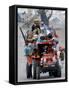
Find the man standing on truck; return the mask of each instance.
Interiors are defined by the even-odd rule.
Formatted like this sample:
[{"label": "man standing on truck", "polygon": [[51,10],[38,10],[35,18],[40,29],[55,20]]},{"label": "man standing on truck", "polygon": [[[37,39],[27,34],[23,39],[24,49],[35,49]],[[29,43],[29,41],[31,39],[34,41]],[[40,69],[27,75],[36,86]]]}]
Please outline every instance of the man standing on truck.
[{"label": "man standing on truck", "polygon": [[40,20],[38,19],[34,19],[34,24],[32,26],[32,30],[33,34],[37,34],[37,36],[40,32],[41,34],[40,25]]}]

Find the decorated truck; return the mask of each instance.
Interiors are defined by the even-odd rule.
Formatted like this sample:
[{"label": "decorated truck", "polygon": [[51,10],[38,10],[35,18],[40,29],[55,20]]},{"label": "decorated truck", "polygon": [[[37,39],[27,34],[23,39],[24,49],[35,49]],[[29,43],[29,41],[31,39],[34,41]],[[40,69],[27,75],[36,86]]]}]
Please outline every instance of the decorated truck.
[{"label": "decorated truck", "polygon": [[[26,44],[25,51],[27,59],[26,70],[26,72],[27,78],[40,79],[40,73],[44,72],[43,73],[49,72],[49,76],[60,77],[61,77],[61,60],[64,59],[64,47],[60,46],[62,47],[59,47],[58,46],[59,42],[59,41],[54,38],[58,38],[58,37],[54,35],[53,37],[52,33],[48,33],[47,36],[45,33],[41,33],[41,32],[38,34],[34,34],[31,30],[30,35],[30,36],[29,35],[29,33],[26,37],[22,31],[22,29],[20,28],[22,35],[25,41],[25,46]],[[28,37],[30,37],[30,38],[26,38]],[[58,49],[56,48],[58,47]]]}]

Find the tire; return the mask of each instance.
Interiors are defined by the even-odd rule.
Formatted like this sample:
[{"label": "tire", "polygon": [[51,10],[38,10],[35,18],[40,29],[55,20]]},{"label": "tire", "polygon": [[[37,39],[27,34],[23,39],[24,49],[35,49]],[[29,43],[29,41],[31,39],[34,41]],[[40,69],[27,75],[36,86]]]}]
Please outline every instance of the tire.
[{"label": "tire", "polygon": [[57,61],[56,65],[55,69],[56,67],[56,69],[53,74],[54,74],[54,77],[61,77],[61,67]]},{"label": "tire", "polygon": [[60,65],[57,69],[57,77],[61,77],[61,68]]},{"label": "tire", "polygon": [[37,65],[36,70],[36,79],[40,79],[40,66]]},{"label": "tire", "polygon": [[32,78],[35,79],[36,79],[36,63],[34,59],[32,62]]},{"label": "tire", "polygon": [[54,75],[54,77],[61,77],[61,71],[62,70],[58,69],[53,73]]},{"label": "tire", "polygon": [[53,76],[53,72],[51,71],[49,71],[49,75],[50,77]]},{"label": "tire", "polygon": [[26,72],[27,78],[28,78],[32,77],[32,74],[31,69],[32,65],[29,65],[27,62],[26,67]]}]

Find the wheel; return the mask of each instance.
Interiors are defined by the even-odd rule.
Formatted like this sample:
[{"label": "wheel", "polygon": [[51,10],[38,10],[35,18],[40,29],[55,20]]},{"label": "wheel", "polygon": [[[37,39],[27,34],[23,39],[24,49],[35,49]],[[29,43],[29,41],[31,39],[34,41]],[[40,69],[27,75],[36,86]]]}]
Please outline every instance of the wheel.
[{"label": "wheel", "polygon": [[40,66],[37,65],[36,70],[36,79],[40,79]]},{"label": "wheel", "polygon": [[60,65],[57,69],[57,77],[61,77],[61,68]]},{"label": "wheel", "polygon": [[36,63],[34,59],[32,62],[32,78],[35,79],[36,79]]},{"label": "wheel", "polygon": [[56,65],[55,69],[56,68],[53,74],[54,74],[54,77],[61,77],[61,67],[57,61]]},{"label": "wheel", "polygon": [[26,67],[26,72],[27,78],[33,77],[32,76],[32,72],[31,71],[32,65],[29,65],[27,62]]},{"label": "wheel", "polygon": [[53,72],[51,71],[49,71],[49,75],[50,77],[53,76]]},{"label": "wheel", "polygon": [[55,72],[53,72],[54,77],[61,77],[61,69],[59,68],[57,68]]}]

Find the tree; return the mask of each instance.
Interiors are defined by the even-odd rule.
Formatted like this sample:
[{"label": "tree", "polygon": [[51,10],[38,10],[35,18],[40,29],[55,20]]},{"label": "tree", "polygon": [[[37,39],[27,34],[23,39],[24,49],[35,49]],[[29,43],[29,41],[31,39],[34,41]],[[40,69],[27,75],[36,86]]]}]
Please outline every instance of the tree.
[{"label": "tree", "polygon": [[[53,10],[49,10],[39,9],[38,12],[40,16],[42,21],[47,25],[49,26],[49,20],[51,17],[53,13]],[[49,13],[49,14],[48,16],[47,13]],[[51,12],[49,12],[49,11],[50,11]]]}]

